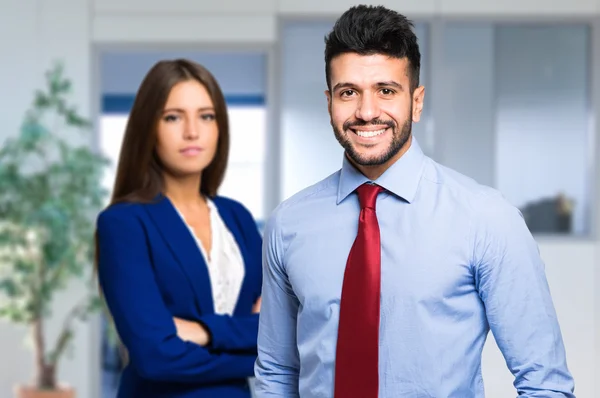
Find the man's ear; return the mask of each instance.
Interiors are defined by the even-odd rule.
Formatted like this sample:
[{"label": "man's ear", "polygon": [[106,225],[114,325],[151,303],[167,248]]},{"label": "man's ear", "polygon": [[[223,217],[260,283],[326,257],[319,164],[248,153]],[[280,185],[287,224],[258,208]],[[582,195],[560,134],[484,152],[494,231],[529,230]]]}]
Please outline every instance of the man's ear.
[{"label": "man's ear", "polygon": [[423,110],[425,90],[424,86],[418,86],[414,91],[412,97],[412,122],[419,122]]},{"label": "man's ear", "polygon": [[327,99],[327,106],[329,115],[331,116],[331,92],[329,90],[325,90],[325,94]]}]

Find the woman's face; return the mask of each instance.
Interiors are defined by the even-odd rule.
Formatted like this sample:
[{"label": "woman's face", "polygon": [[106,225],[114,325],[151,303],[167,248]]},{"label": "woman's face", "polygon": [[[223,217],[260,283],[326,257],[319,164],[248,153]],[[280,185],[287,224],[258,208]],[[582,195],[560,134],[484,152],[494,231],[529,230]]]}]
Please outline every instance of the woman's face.
[{"label": "woman's face", "polygon": [[156,151],[168,174],[178,177],[183,177],[201,173],[212,161],[216,153],[219,131],[213,102],[206,88],[196,80],[188,80],[177,83],[172,89],[168,97],[157,127],[157,142]]}]

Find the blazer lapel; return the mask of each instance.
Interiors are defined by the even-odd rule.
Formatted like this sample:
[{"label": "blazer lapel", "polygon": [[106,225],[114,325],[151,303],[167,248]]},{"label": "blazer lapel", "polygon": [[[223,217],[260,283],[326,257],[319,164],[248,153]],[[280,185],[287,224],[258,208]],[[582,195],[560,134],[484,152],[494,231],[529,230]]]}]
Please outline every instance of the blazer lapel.
[{"label": "blazer lapel", "polygon": [[205,260],[194,238],[174,207],[168,198],[161,195],[156,202],[146,205],[146,209],[150,216],[154,221],[161,234],[170,247],[173,255],[177,260],[182,270],[188,278],[197,298],[197,304],[200,309],[202,314],[210,314],[214,313],[214,305],[212,297],[212,291],[210,283],[210,278]]}]

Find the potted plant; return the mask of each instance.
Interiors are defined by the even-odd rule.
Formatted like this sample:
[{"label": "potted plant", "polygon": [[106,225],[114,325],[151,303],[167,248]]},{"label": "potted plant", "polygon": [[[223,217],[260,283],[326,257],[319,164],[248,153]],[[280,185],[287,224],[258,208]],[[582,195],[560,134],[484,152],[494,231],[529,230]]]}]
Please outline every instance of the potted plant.
[{"label": "potted plant", "polygon": [[[97,288],[92,286],[93,275],[94,241],[95,218],[105,201],[106,193],[101,184],[102,173],[108,163],[107,159],[91,150],[88,139],[82,139],[81,134],[91,132],[91,123],[80,115],[74,106],[67,102],[71,89],[71,83],[64,75],[60,64],[47,72],[45,89],[36,92],[32,106],[27,112],[19,134],[5,142],[0,150],[0,318],[30,327],[35,356],[35,380],[30,384],[16,385],[14,394],[19,398],[70,398],[75,396],[73,389],[58,382],[57,375],[59,362],[70,345],[76,320],[84,320],[92,312],[102,308]],[[91,284],[89,290],[79,302],[75,302],[63,321],[62,328],[55,341],[49,342],[45,334],[45,322],[50,317],[54,296],[75,279],[79,279]]]}]

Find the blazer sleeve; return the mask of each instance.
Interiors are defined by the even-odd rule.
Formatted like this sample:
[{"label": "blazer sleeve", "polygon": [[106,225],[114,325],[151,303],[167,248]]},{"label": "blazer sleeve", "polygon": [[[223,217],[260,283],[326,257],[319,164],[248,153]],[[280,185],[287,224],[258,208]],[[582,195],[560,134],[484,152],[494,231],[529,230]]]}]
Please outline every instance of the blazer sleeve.
[{"label": "blazer sleeve", "polygon": [[258,322],[259,318],[258,313],[245,316],[232,316],[216,314],[208,314],[200,317],[200,323],[207,329],[211,336],[211,348],[217,351],[242,352],[256,355],[257,351]]},{"label": "blazer sleeve", "polygon": [[125,209],[121,208],[116,211],[107,210],[100,214],[97,221],[98,255],[99,279],[107,305],[113,317],[118,333],[129,352],[131,364],[143,378],[159,381],[169,381],[199,383],[211,383],[243,378],[252,377],[255,355],[235,355],[227,353],[215,353],[199,345],[184,341],[178,337],[172,316],[163,302],[152,267],[147,238],[141,223],[131,208]]},{"label": "blazer sleeve", "polygon": [[[233,316],[214,314],[208,314],[200,317],[199,321],[206,327],[211,335],[211,347],[216,350],[231,351],[246,351],[253,354],[257,354],[257,346],[259,315],[255,314]],[[239,203],[232,201],[234,208],[234,215],[243,233],[249,257],[247,267],[254,267],[259,276],[256,285],[256,292],[252,299],[256,301],[260,296],[262,281],[262,240],[255,221],[250,212]]]}]

